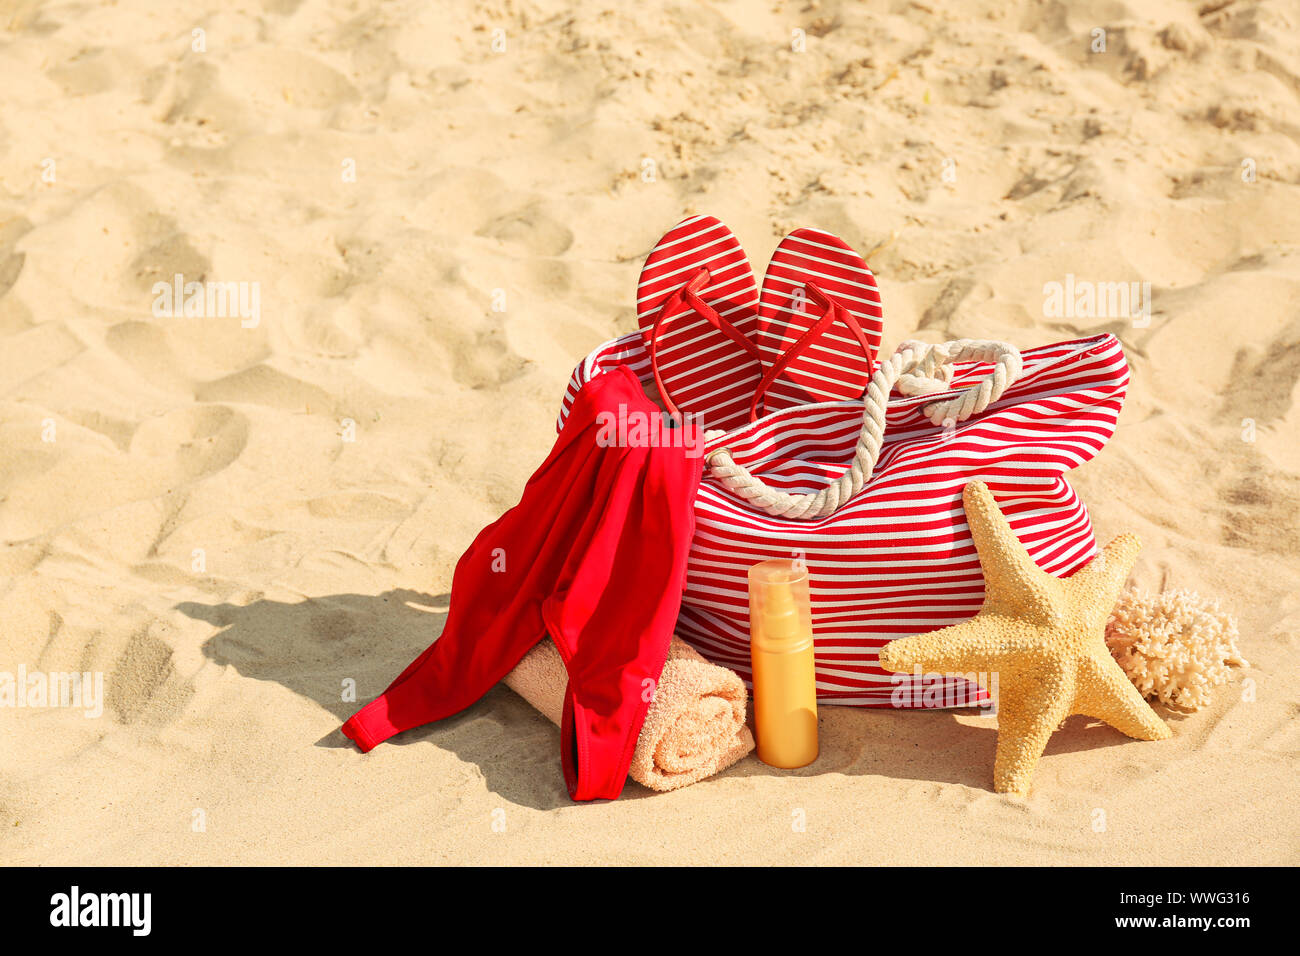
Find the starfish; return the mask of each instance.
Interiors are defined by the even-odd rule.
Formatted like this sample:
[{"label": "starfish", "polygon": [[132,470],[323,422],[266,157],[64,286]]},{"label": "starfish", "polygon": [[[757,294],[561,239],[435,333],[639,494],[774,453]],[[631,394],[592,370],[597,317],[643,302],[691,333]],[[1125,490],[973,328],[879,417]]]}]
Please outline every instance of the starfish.
[{"label": "starfish", "polygon": [[994,777],[996,792],[1026,794],[1035,769],[1050,736],[1067,716],[1078,714],[1100,719],[1131,737],[1150,741],[1171,737],[1169,728],[1152,710],[1112,656],[1104,640],[1105,624],[1142,547],[1136,535],[1124,534],[1110,542],[1100,554],[1069,578],[1058,578],[1039,569],[1016,536],[984,482],[970,482],[963,489],[963,503],[985,578],[985,600],[976,616],[957,625],[893,641],[880,650],[881,667],[892,672],[926,671],[980,675],[979,681],[987,690],[990,676],[996,681],[998,732]]}]

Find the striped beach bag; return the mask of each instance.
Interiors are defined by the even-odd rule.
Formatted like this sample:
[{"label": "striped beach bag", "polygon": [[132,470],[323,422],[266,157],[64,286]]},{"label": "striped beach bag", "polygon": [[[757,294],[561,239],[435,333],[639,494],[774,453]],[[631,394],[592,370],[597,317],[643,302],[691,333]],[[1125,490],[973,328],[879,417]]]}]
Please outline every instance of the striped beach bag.
[{"label": "striped beach bag", "polygon": [[[730,419],[706,436],[703,477],[695,503],[696,525],[677,632],[712,662],[731,668],[750,683],[747,570],[770,558],[796,558],[809,566],[819,700],[826,703],[889,707],[960,706],[987,700],[978,686],[954,675],[895,676],[878,667],[878,650],[890,640],[951,625],[975,615],[983,600],[983,577],[962,507],[962,489],[972,479],[987,482],[1012,527],[1040,568],[1065,577],[1091,560],[1097,549],[1087,511],[1063,475],[1096,455],[1114,432],[1129,377],[1121,345],[1112,335],[1101,335],[1019,352],[999,343],[966,341],[931,347],[908,342],[884,362],[867,353],[869,380],[858,399],[796,402],[787,380],[786,397],[773,408],[753,398],[778,382],[770,356],[751,355],[737,342],[729,375],[718,378],[727,388]],[[581,386],[620,364],[637,374],[649,392],[662,377],[663,351],[651,356],[662,327],[621,336],[596,348],[576,367],[561,405],[560,426]],[[715,271],[695,292],[733,282]],[[756,327],[742,328],[743,336],[761,338],[763,309]],[[864,308],[857,316],[866,327],[880,312]],[[744,301],[749,290],[732,288],[727,302]],[[682,293],[693,276],[687,269],[676,288]],[[696,301],[694,314],[708,315],[708,305]],[[879,342],[878,324],[863,337]]]}]

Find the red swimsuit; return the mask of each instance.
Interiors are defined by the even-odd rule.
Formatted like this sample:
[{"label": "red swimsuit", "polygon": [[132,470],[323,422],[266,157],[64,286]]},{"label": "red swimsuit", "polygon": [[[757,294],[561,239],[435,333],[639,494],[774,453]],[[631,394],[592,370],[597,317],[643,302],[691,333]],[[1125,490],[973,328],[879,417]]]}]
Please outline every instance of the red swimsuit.
[{"label": "red swimsuit", "polygon": [[[659,440],[632,441],[618,438],[639,433],[611,425],[623,415],[661,423],[661,411],[646,396],[635,375],[623,367],[591,379],[580,392],[548,458],[528,482],[519,503],[479,534],[454,571],[449,613],[441,636],[397,677],[384,694],[357,712],[342,727],[364,752],[397,733],[456,713],[471,705],[503,678],[543,635],[550,634],[566,664],[568,679],[561,731],[562,768],[571,797],[576,801],[619,796],[655,684],[660,676],[678,614],[694,524],[693,502],[702,472],[702,461],[686,451],[700,448],[699,433],[662,429]],[[661,439],[678,433],[675,443]]]}]

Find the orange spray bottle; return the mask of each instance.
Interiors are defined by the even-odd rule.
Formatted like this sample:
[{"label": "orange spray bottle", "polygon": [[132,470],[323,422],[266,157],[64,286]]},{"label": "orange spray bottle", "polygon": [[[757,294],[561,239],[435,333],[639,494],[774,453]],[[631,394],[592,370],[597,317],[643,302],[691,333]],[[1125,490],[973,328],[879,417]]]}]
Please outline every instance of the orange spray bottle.
[{"label": "orange spray bottle", "polygon": [[810,763],[818,757],[817,721],[814,651],[807,567],[779,559],[756,563],[748,572],[751,626],[751,657],[753,673],[753,694],[758,756],[764,763],[781,768],[798,768]]}]

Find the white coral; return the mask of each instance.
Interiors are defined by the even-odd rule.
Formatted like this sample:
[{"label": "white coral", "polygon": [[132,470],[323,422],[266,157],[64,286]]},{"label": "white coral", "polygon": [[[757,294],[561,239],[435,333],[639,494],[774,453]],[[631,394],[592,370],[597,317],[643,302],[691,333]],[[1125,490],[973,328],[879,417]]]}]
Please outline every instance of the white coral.
[{"label": "white coral", "polygon": [[1237,649],[1238,632],[1235,618],[1220,609],[1217,600],[1204,599],[1195,592],[1179,589],[1153,594],[1129,588],[1120,596],[1106,627],[1106,640],[1112,654],[1145,699],[1155,696],[1162,703],[1194,711],[1210,702],[1210,689],[1230,680],[1230,667],[1246,666]]}]

